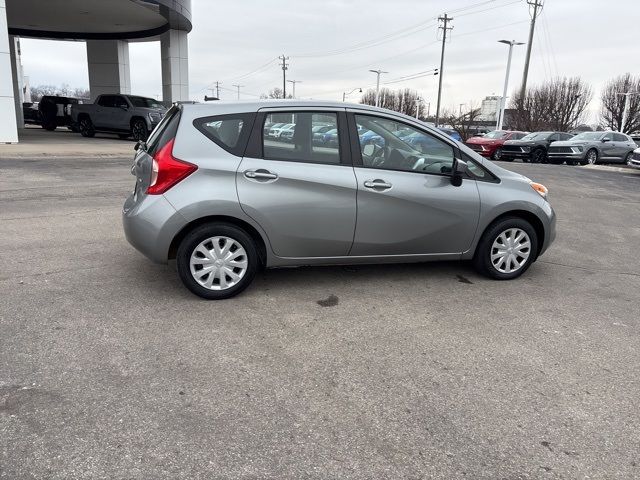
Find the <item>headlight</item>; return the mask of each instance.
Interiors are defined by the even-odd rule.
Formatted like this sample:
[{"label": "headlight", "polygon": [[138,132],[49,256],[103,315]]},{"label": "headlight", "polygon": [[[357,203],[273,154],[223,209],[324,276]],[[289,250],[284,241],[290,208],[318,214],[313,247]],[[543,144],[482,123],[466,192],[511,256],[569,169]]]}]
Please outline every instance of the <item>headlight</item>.
[{"label": "headlight", "polygon": [[579,153],[583,152],[583,147],[581,146],[573,146],[571,147],[570,147],[573,153]]},{"label": "headlight", "polygon": [[545,186],[539,183],[534,182],[530,182],[530,186],[539,194],[544,198],[546,199],[547,198],[548,190]]},{"label": "headlight", "polygon": [[523,146],[522,149],[522,151],[526,153],[530,152],[531,148],[532,147],[527,146]]},{"label": "headlight", "polygon": [[161,118],[161,114],[157,113],[149,113],[148,115],[149,119],[153,122],[159,122]]},{"label": "headlight", "polygon": [[484,151],[487,151],[488,150],[486,146],[485,145],[481,145],[481,149]]}]

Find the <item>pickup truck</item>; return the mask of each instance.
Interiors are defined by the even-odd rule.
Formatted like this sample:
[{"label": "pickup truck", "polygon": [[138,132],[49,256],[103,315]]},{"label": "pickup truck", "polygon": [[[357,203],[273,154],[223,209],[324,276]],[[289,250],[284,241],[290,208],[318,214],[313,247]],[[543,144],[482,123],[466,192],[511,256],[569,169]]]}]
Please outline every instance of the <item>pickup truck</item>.
[{"label": "pickup truck", "polygon": [[71,115],[73,124],[84,137],[93,137],[98,132],[115,133],[121,138],[133,137],[137,141],[145,141],[151,132],[163,117],[167,109],[159,102],[153,99],[139,96],[120,94],[104,94],[97,97],[94,104],[78,104],[72,106]]}]

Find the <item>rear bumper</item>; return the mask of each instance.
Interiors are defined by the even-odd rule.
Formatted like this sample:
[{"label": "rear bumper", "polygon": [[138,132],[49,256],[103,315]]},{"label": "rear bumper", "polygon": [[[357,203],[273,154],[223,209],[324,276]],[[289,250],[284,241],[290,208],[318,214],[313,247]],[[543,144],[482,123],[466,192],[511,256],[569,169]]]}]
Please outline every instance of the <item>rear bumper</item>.
[{"label": "rear bumper", "polygon": [[179,214],[163,195],[140,195],[132,193],[125,202],[122,213],[123,226],[126,239],[135,248],[156,263],[167,263],[171,243],[177,234],[187,223],[183,216]]}]

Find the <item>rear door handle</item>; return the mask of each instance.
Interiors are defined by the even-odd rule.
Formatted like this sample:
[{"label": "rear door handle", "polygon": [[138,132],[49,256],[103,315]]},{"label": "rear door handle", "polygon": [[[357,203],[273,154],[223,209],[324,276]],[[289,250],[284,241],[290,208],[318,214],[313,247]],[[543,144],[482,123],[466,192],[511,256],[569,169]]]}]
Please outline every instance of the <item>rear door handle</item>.
[{"label": "rear door handle", "polygon": [[388,183],[381,179],[376,179],[372,180],[368,180],[364,182],[364,186],[367,188],[378,190],[384,190],[388,189],[392,187],[392,184]]},{"label": "rear door handle", "polygon": [[278,178],[278,175],[263,169],[256,170],[248,170],[244,172],[244,176],[249,179],[266,180],[274,180]]}]

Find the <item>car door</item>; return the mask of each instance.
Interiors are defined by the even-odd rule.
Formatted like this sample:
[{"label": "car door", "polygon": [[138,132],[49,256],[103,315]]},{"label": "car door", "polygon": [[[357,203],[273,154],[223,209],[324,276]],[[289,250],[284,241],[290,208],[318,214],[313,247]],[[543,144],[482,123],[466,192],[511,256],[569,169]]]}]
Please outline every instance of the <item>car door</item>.
[{"label": "car door", "polygon": [[600,149],[602,153],[601,157],[603,158],[610,159],[615,158],[616,154],[616,146],[613,138],[613,134],[614,133],[610,132],[603,136],[600,146]]},{"label": "car door", "polygon": [[[240,164],[236,175],[238,196],[243,211],[258,223],[266,233],[275,255],[282,257],[336,257],[348,255],[353,240],[356,218],[356,183],[351,160],[345,110],[308,109],[262,109],[257,116],[247,151]],[[293,117],[294,133],[290,142],[283,142],[264,134],[264,124],[287,112]],[[313,143],[312,126],[322,123],[329,123],[339,130],[339,140],[337,144]]]},{"label": "car door", "polygon": [[[355,173],[358,185],[358,212],[355,235],[351,255],[360,256],[443,254],[459,254],[469,249],[475,234],[480,211],[479,193],[475,179],[464,179],[460,186],[454,186],[450,178],[455,157],[459,152],[456,146],[443,135],[433,134],[389,117],[359,113],[350,110],[349,117]],[[366,144],[356,134],[358,126],[372,131],[383,140]],[[392,133],[402,128],[409,128],[414,132],[400,139]]]},{"label": "car door", "polygon": [[112,109],[114,102],[114,95],[101,95],[98,100],[94,115],[92,115],[92,121],[95,127],[100,128],[107,128],[107,124],[108,122],[107,117],[109,113]]},{"label": "car door", "polygon": [[613,133],[613,142],[615,145],[615,154],[616,160],[620,162],[624,162],[628,153],[633,150],[633,143],[626,135],[618,133]]},{"label": "car door", "polygon": [[107,113],[106,124],[107,128],[114,130],[129,130],[129,109],[131,108],[127,100],[124,96],[116,95],[113,98],[113,105]]}]

